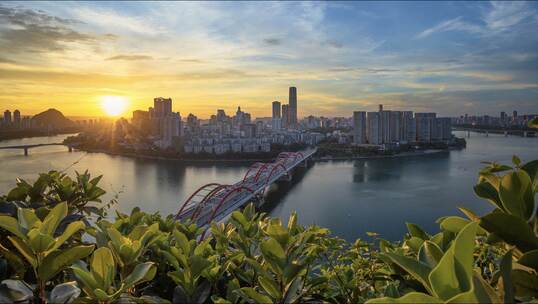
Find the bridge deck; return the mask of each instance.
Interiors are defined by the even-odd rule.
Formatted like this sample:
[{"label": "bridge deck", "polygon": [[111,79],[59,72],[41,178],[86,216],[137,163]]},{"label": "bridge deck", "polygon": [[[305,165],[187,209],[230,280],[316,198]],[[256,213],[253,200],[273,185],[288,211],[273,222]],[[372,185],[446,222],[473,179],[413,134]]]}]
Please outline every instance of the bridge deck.
[{"label": "bridge deck", "polygon": [[59,143],[44,143],[40,144],[32,144],[24,145],[6,146],[0,146],[0,149],[28,149],[37,147],[48,146],[70,146],[69,144]]},{"label": "bridge deck", "polygon": [[186,219],[190,218],[196,221],[199,226],[204,226],[213,221],[221,221],[228,217],[233,211],[241,207],[253,199],[256,195],[262,195],[268,186],[287,175],[289,176],[289,172],[303,162],[309,159],[318,149],[311,149],[295,153],[284,152],[280,154],[278,158],[272,163],[256,163],[247,171],[244,178],[240,181],[232,185],[221,185],[214,183],[206,185],[208,191],[205,195],[201,194],[202,187],[189,198],[183,205],[177,215],[177,219]]}]

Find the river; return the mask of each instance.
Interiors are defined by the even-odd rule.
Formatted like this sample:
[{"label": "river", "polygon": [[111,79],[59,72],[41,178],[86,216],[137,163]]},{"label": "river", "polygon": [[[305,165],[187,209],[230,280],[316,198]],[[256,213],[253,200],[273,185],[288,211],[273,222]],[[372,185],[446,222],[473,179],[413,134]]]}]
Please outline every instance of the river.
[{"label": "river", "polygon": [[[365,160],[316,162],[308,168],[299,170],[291,183],[274,186],[267,196],[263,210],[286,221],[291,211],[297,210],[301,224],[314,224],[328,228],[336,235],[349,240],[366,237],[365,232],[377,232],[384,238],[396,240],[403,235],[406,221],[416,223],[433,233],[437,230],[436,219],[441,216],[458,214],[457,206],[465,206],[481,214],[490,211],[492,206],[474,195],[472,188],[476,181],[478,170],[484,165],[479,162],[488,160],[510,164],[513,153],[519,155],[523,161],[538,159],[538,138],[527,138],[490,134],[487,138],[484,134],[472,133],[464,150],[429,155]],[[107,192],[107,199],[119,194],[119,210],[129,212],[135,205],[148,212],[175,213],[183,201],[200,186],[210,182],[233,183],[242,178],[250,163],[184,165],[176,161],[139,159],[109,155],[102,153],[68,152],[65,146],[49,146],[31,149],[28,156],[24,156],[22,150],[0,150],[0,193],[4,194],[15,185],[17,176],[33,182],[39,172],[68,169],[68,173],[89,169],[93,175],[104,175],[101,183]],[[49,143],[62,141],[67,135],[1,141],[0,146],[5,146],[34,143]],[[464,136],[464,132],[453,132],[458,136]]]}]

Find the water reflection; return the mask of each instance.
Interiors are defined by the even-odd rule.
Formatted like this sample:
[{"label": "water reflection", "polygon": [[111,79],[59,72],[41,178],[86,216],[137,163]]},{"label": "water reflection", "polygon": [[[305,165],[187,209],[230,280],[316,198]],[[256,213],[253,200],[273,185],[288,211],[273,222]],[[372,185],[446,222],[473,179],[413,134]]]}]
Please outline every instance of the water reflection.
[{"label": "water reflection", "polygon": [[267,190],[264,198],[264,202],[260,209],[263,212],[270,213],[276,209],[274,208],[278,208],[279,204],[296,186],[300,184],[304,177],[312,166],[310,162],[307,167],[303,167],[299,166],[293,172],[291,181],[278,181],[270,186]]}]

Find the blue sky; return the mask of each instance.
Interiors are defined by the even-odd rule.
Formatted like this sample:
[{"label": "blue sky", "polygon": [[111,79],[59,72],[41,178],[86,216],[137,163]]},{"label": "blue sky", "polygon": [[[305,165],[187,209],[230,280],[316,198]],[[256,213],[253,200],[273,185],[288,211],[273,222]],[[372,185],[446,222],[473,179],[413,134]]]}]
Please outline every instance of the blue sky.
[{"label": "blue sky", "polygon": [[123,95],[132,99],[132,109],[150,106],[153,96],[171,96],[174,100],[174,108],[186,114],[192,112],[203,117],[213,113],[217,107],[231,110],[238,104],[257,116],[269,116],[271,100],[286,101],[287,86],[294,85],[299,87],[300,115],[351,115],[352,110],[374,110],[379,102],[388,108],[438,112],[442,115],[496,114],[501,111],[538,112],[538,2],[377,2],[25,2],[0,2],[0,83],[6,90],[0,94],[0,105],[17,106],[30,113],[51,104],[73,115],[81,115],[81,102],[94,110],[101,95]]}]

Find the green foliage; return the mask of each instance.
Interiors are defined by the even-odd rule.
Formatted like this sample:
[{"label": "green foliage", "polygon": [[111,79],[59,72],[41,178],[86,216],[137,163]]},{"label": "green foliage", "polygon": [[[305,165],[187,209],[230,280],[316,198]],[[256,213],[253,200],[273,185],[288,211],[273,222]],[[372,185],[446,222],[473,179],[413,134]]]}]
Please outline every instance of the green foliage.
[{"label": "green foliage", "polygon": [[37,214],[46,213],[57,204],[61,202],[67,202],[68,208],[68,214],[92,215],[96,215],[100,217],[106,216],[106,211],[109,206],[115,203],[115,199],[103,206],[101,198],[106,192],[98,186],[102,176],[92,178],[88,171],[81,173],[76,172],[76,177],[73,179],[65,174],[57,171],[51,171],[49,172],[40,174],[38,179],[32,184],[22,179],[17,179],[17,183],[16,187],[9,191],[7,195],[0,197],[0,213],[10,213],[15,214],[9,211],[17,211],[13,207],[20,207],[36,209]]},{"label": "green foliage", "polygon": [[120,280],[116,280],[116,276],[117,264],[112,252],[108,247],[102,247],[94,251],[91,258],[90,265],[90,270],[88,271],[85,266],[75,265],[71,267],[76,279],[79,283],[86,297],[80,300],[88,302],[112,303],[119,299],[121,295],[125,299],[134,299],[130,294],[125,294],[136,285],[153,279],[156,273],[156,268],[154,263],[148,262],[136,264],[130,273]]},{"label": "green foliage", "polygon": [[90,254],[93,249],[94,245],[86,245],[80,244],[61,247],[69,239],[76,233],[85,228],[85,224],[80,221],[70,223],[60,236],[55,237],[56,231],[60,223],[67,215],[67,203],[60,203],[53,208],[41,221],[32,209],[18,209],[18,219],[8,216],[0,216],[0,227],[13,234],[7,237],[15,249],[14,252],[2,246],[3,255],[8,259],[14,260],[19,265],[29,265],[33,269],[37,282],[37,288],[42,299],[45,299],[45,286],[47,282],[56,276],[59,272],[68,267],[77,261],[84,258]]},{"label": "green foliage", "polygon": [[[173,216],[161,217],[158,213],[148,214],[135,207],[129,215],[117,212],[114,219],[95,218],[91,221],[87,220],[88,215],[106,214],[106,208],[97,212],[86,203],[98,201],[103,192],[98,185],[99,179],[90,179],[88,173],[78,174],[76,181],[57,173],[43,174],[33,185],[20,181],[16,188],[0,199],[14,209],[0,216],[0,228],[6,231],[0,239],[0,272],[5,278],[0,285],[0,301],[68,303],[290,303],[317,302],[344,303],[495,303],[529,302],[538,300],[538,226],[535,201],[538,182],[538,161],[524,163],[517,157],[513,157],[511,166],[489,162],[480,172],[474,192],[493,206],[493,211],[485,215],[478,215],[466,208],[459,208],[464,216],[446,216],[437,220],[441,231],[431,234],[415,224],[406,223],[408,232],[400,242],[390,242],[373,233],[368,234],[378,240],[374,243],[357,240],[353,243],[331,236],[327,229],[314,226],[304,227],[297,224],[297,214],[291,214],[287,224],[256,212],[252,204],[239,211],[234,211],[226,223],[212,223],[208,229],[191,222],[178,222]],[[93,239],[95,244],[85,244],[82,239]]]}]

